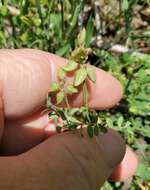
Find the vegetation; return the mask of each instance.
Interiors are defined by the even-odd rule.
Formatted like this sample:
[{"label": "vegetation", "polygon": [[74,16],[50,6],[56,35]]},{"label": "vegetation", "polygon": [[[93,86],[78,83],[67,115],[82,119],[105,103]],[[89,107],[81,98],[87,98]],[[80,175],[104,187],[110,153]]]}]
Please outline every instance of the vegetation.
[{"label": "vegetation", "polygon": [[[150,28],[149,23],[150,1],[148,0],[88,0],[0,0],[0,48],[36,48],[55,53],[78,62],[90,63],[111,73],[120,80],[124,88],[124,96],[119,105],[112,109],[95,113],[99,119],[99,124],[102,126],[112,128],[119,131],[129,145],[136,151],[139,156],[140,163],[136,173],[132,180],[125,183],[114,183],[106,182],[102,190],[124,189],[137,190],[148,190],[150,187],[150,144],[150,119],[150,55],[148,55],[150,51]],[[85,31],[84,48],[77,52],[77,39],[85,27]],[[72,86],[68,89],[75,92],[78,90]],[[62,98],[62,94],[58,97],[58,103]],[[89,49],[88,53],[83,51]],[[80,60],[83,54],[84,59]],[[87,110],[81,110],[82,113]]]}]

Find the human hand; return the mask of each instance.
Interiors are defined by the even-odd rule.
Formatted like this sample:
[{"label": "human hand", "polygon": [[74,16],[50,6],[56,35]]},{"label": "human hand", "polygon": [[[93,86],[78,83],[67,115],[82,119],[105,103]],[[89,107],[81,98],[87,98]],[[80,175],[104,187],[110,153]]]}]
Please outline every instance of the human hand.
[{"label": "human hand", "polygon": [[[57,80],[56,72],[60,66],[66,64],[66,60],[51,54],[37,50],[21,49],[23,50],[0,50],[0,80],[1,110],[0,119],[1,123],[0,128],[1,146],[0,171],[1,169],[0,179],[0,189],[7,190],[7,189],[18,190],[33,190],[62,189],[77,190],[84,189],[97,190],[111,174],[112,172],[124,157],[122,164],[118,166],[113,175],[114,180],[123,180],[133,174],[135,170],[137,162],[135,155],[130,149],[127,149],[125,157],[125,146],[121,138],[116,132],[109,130],[107,134],[101,135],[90,140],[86,133],[82,139],[78,133],[74,134],[67,132],[62,134],[56,135],[54,123],[49,123],[47,115],[40,115],[49,89],[50,83]],[[96,69],[97,81],[95,85],[90,84],[90,95],[89,106],[95,109],[103,109],[112,107],[122,98],[122,90],[118,81],[104,71]],[[75,97],[70,97],[70,102],[72,106],[79,106],[82,101],[82,91]],[[72,81],[72,75],[68,80]],[[5,117],[5,128],[4,125],[4,115]]]}]

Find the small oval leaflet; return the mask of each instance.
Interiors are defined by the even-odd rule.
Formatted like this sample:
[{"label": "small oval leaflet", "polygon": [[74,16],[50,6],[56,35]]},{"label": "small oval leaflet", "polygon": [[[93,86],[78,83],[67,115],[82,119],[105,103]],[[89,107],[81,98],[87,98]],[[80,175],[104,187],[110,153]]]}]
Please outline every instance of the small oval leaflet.
[{"label": "small oval leaflet", "polygon": [[75,70],[78,66],[79,64],[77,62],[70,60],[72,61],[68,61],[70,62],[65,66],[63,68],[64,71],[69,72]]},{"label": "small oval leaflet", "polygon": [[47,96],[47,108],[51,108],[52,104],[51,101],[51,97],[49,96]]},{"label": "small oval leaflet", "polygon": [[68,120],[75,124],[81,124],[81,121],[77,120],[75,117],[69,116],[68,115]]},{"label": "small oval leaflet", "polygon": [[56,98],[57,104],[59,104],[63,101],[65,96],[64,92],[59,92],[58,94],[57,92]]},{"label": "small oval leaflet", "polygon": [[99,134],[99,128],[97,124],[94,128],[94,132],[95,136],[98,136]]},{"label": "small oval leaflet", "polygon": [[78,92],[77,88],[76,88],[72,85],[68,85],[67,87],[67,91],[69,94],[76,93]]},{"label": "small oval leaflet", "polygon": [[65,120],[67,119],[63,108],[61,109],[59,109],[58,112],[62,119]]},{"label": "small oval leaflet", "polygon": [[95,83],[96,81],[96,74],[94,69],[90,67],[87,67],[87,71],[88,77],[91,81]]},{"label": "small oval leaflet", "polygon": [[60,87],[58,83],[52,83],[50,86],[50,92],[56,92],[60,90]]},{"label": "small oval leaflet", "polygon": [[87,72],[85,68],[82,68],[80,69],[76,72],[74,82],[74,86],[78,86],[83,83],[87,76]]},{"label": "small oval leaflet", "polygon": [[66,74],[64,70],[63,69],[59,69],[58,74],[58,76],[60,80],[64,80],[66,76]]},{"label": "small oval leaflet", "polygon": [[91,136],[91,139],[94,135],[94,131],[92,126],[88,125],[87,128],[87,132],[90,138]]}]

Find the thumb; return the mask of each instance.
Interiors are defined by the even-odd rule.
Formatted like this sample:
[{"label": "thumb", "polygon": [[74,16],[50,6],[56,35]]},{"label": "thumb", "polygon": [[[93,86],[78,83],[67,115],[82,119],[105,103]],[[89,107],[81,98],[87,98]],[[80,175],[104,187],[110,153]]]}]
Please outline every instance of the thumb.
[{"label": "thumb", "polygon": [[2,88],[1,83],[0,82],[0,142],[1,144],[1,139],[3,134],[4,124],[4,114],[3,104],[2,91],[1,87]]},{"label": "thumb", "polygon": [[60,189],[63,190],[67,189],[70,190],[99,190],[100,187],[104,182],[111,174],[113,170],[121,161],[125,153],[125,145],[121,137],[117,133],[112,130],[108,130],[108,132],[93,138],[89,138],[84,130],[84,137],[81,138],[80,131],[75,132],[75,134],[71,132],[67,132],[59,135],[54,136],[49,139],[31,150],[21,155],[21,159],[23,159],[23,164],[22,168],[25,181],[23,183],[24,189],[27,184],[28,189],[39,189],[49,190],[47,189],[56,190]]}]

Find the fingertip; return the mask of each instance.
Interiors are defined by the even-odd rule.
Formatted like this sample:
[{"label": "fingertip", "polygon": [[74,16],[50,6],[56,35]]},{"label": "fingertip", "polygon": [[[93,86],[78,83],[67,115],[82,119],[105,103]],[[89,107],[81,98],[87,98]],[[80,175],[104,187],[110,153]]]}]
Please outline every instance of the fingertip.
[{"label": "fingertip", "polygon": [[110,178],[110,180],[115,181],[125,181],[130,178],[135,174],[138,164],[138,159],[135,153],[128,147],[127,147],[125,155],[121,163],[121,164],[118,165],[112,174]]},{"label": "fingertip", "polygon": [[125,148],[126,150],[125,144],[121,136],[115,131],[111,129],[110,129],[104,134],[99,136],[99,141],[101,144],[103,148],[103,153],[105,157],[105,159],[111,170],[120,163],[123,158],[125,154]]},{"label": "fingertip", "polygon": [[121,99],[123,95],[123,88],[120,82],[114,77],[109,73],[106,72],[98,68],[97,67],[96,72],[97,80],[95,85],[92,84],[91,87],[91,95],[90,106],[96,109],[105,109],[110,108],[117,104]]}]

